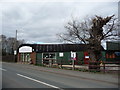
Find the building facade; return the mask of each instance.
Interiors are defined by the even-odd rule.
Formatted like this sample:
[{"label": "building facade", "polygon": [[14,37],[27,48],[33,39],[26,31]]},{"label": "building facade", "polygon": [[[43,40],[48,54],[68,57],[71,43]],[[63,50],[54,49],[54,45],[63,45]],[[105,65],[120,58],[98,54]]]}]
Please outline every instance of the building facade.
[{"label": "building facade", "polygon": [[[62,64],[60,63],[65,64],[71,64],[72,61],[70,60],[75,60],[75,64],[79,64],[77,65],[84,64],[88,64],[89,60],[89,57],[87,51],[88,46],[83,44],[23,44],[19,46],[18,51],[18,62],[22,62],[36,64]],[[105,60],[105,53],[106,52],[102,51],[102,55],[101,60]]]}]

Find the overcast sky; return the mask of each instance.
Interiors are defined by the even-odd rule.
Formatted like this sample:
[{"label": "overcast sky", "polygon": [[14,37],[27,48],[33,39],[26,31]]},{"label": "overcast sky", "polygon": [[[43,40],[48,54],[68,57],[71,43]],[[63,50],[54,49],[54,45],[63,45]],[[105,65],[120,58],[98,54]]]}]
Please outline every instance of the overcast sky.
[{"label": "overcast sky", "polygon": [[17,0],[19,1],[13,0],[1,0],[1,6],[2,14],[0,17],[1,20],[2,18],[2,22],[0,22],[0,25],[2,25],[2,34],[3,34],[10,37],[15,37],[15,30],[18,30],[18,39],[23,39],[27,42],[36,42],[53,43],[57,43],[59,42],[56,35],[58,33],[64,32],[65,30],[64,26],[68,21],[72,19],[72,17],[76,17],[80,19],[81,20],[83,20],[89,17],[91,17],[95,15],[99,15],[104,17],[107,16],[115,14],[117,18],[118,14],[118,0],[115,0],[113,3],[112,0],[104,2],[106,0],[103,0],[99,2],[94,0],[92,1],[87,2],[86,0],[77,0],[65,1],[61,0],[57,1],[53,0],[48,2],[49,1],[43,1],[45,2],[39,1],[35,2],[35,0],[26,0],[26,2],[23,1],[25,0]]}]

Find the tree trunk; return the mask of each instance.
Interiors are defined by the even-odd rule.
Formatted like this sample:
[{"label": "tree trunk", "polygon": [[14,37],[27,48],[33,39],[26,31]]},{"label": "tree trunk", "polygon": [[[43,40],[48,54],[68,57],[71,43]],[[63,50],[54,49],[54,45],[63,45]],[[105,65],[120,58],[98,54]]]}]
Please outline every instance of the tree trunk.
[{"label": "tree trunk", "polygon": [[88,50],[88,53],[90,57],[89,66],[89,70],[96,71],[100,71],[100,66],[99,68],[100,65],[99,60],[101,57],[101,50],[95,51],[97,50],[91,49],[93,50]]},{"label": "tree trunk", "polygon": [[96,56],[94,52],[94,50],[89,50],[88,52],[90,59],[90,61],[97,61]]}]

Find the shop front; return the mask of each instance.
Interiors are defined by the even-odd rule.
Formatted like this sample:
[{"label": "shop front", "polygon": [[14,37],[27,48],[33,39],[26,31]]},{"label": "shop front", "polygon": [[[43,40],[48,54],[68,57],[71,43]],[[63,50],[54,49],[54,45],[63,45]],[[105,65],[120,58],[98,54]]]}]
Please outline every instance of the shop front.
[{"label": "shop front", "polygon": [[18,59],[19,62],[28,63],[33,63],[34,61],[33,56],[34,58],[33,53],[34,53],[32,47],[28,46],[23,46],[19,48]]}]

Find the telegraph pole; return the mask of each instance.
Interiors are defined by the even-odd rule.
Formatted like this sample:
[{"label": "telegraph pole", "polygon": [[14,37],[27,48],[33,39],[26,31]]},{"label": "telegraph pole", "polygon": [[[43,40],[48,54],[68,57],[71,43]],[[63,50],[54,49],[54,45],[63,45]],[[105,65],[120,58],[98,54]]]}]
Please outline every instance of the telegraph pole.
[{"label": "telegraph pole", "polygon": [[16,29],[15,39],[15,43],[14,56],[14,60],[16,61],[17,48],[17,31]]},{"label": "telegraph pole", "polygon": [[[120,23],[120,0],[118,3],[118,23]],[[118,36],[120,39],[120,26],[118,26]]]},{"label": "telegraph pole", "polygon": [[16,31],[16,44],[17,42],[17,29]]}]

